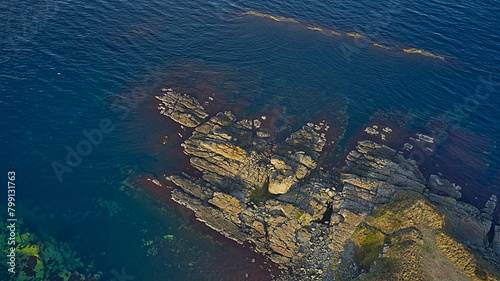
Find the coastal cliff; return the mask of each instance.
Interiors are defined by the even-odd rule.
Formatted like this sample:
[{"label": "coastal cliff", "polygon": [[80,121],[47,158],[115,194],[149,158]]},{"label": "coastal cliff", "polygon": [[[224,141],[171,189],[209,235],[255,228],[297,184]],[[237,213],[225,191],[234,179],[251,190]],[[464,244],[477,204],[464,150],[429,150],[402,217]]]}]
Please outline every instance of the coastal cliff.
[{"label": "coastal cliff", "polygon": [[271,138],[261,127],[262,120],[237,119],[231,112],[220,112],[210,117],[197,100],[190,96],[180,94],[171,89],[165,89],[162,96],[158,96],[160,113],[185,126],[194,128],[192,135],[181,144],[189,158],[190,165],[200,172],[200,176],[184,173],[170,176],[165,179],[177,186],[172,192],[172,200],[194,211],[197,219],[238,243],[249,241],[255,245],[255,251],[261,253],[283,268],[282,280],[440,280],[447,271],[457,280],[499,280],[500,226],[493,226],[493,213],[497,200],[494,194],[481,210],[460,200],[460,187],[436,175],[425,178],[413,161],[404,158],[401,153],[387,146],[370,141],[361,141],[347,156],[345,164],[337,173],[322,166],[325,144],[331,142],[327,137],[328,125],[322,122],[307,124],[281,142]]}]

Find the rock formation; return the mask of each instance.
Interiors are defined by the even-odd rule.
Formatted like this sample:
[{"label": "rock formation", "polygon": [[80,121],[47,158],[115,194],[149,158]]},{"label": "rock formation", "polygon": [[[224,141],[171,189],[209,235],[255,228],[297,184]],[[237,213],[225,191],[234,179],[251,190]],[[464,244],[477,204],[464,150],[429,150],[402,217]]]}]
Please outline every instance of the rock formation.
[{"label": "rock formation", "polygon": [[202,172],[203,176],[197,180],[185,174],[172,176],[168,179],[181,188],[172,192],[172,199],[195,211],[197,218],[216,230],[239,242],[249,240],[255,243],[258,251],[269,254],[273,260],[280,264],[289,264],[289,259],[297,253],[297,238],[295,234],[301,227],[321,218],[333,193],[331,185],[307,178],[317,166],[318,157],[326,140],[313,129],[306,126],[290,136],[284,143],[270,143],[259,137],[253,127],[244,125],[228,112],[218,114],[196,128],[192,136],[182,144],[187,154],[191,156],[190,161],[191,165]]},{"label": "rock formation", "polygon": [[[194,98],[167,90],[163,97],[159,97],[161,113],[186,126],[195,127],[193,135],[182,144],[192,166],[201,172],[201,178],[184,173],[166,178],[178,187],[172,191],[172,199],[194,211],[197,219],[229,238],[241,243],[248,240],[255,244],[255,249],[288,271],[281,278],[285,280],[336,280],[373,277],[387,261],[406,257],[420,266],[414,267],[397,263],[401,271],[394,273],[395,278],[421,278],[426,270],[423,245],[436,248],[446,267],[455,269],[460,276],[493,278],[495,273],[488,267],[483,265],[476,253],[485,253],[492,262],[497,262],[500,248],[500,226],[492,227],[492,216],[497,200],[493,195],[482,211],[459,200],[461,188],[435,175],[426,180],[414,162],[406,159],[394,149],[369,141],[362,141],[348,156],[339,176],[320,167],[322,151],[327,139],[310,125],[302,127],[283,142],[274,142],[263,138],[257,122],[239,120],[230,112],[219,113],[203,122],[208,115]],[[456,260],[456,254],[469,260],[465,265]],[[487,234],[494,230],[491,240]]]},{"label": "rock formation", "polygon": [[204,110],[204,109],[196,99],[190,96],[186,95],[181,95],[175,92],[171,89],[164,89],[164,95],[155,97],[163,103],[158,106],[160,113],[169,117],[173,120],[185,126],[190,127],[195,127],[199,125],[208,115]]}]

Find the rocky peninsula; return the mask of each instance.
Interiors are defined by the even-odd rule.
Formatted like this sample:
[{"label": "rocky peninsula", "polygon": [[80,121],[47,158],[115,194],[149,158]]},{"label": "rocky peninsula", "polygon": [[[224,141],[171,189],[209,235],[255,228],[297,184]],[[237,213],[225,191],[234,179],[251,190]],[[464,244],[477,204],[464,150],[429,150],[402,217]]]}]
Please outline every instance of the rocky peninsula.
[{"label": "rocky peninsula", "polygon": [[[264,118],[238,120],[231,112],[220,112],[211,117],[194,97],[165,88],[162,95],[158,96],[160,113],[182,125],[194,129],[192,135],[181,143],[185,153],[189,156],[190,165],[200,172],[196,175],[185,173],[169,176],[165,179],[172,184],[172,200],[194,211],[197,218],[211,228],[240,243],[248,241],[254,244],[256,251],[268,257],[284,270],[279,280],[443,280],[448,277],[454,280],[500,280],[500,226],[493,223],[493,213],[498,200],[494,194],[481,210],[460,200],[460,187],[436,175],[425,178],[413,160],[405,159],[402,153],[385,145],[371,141],[361,141],[347,156],[344,166],[335,171],[323,165],[325,144],[331,142],[327,137],[328,125],[324,123],[308,123],[281,142],[273,138],[260,127]],[[384,128],[385,134],[390,134],[391,128]]]}]

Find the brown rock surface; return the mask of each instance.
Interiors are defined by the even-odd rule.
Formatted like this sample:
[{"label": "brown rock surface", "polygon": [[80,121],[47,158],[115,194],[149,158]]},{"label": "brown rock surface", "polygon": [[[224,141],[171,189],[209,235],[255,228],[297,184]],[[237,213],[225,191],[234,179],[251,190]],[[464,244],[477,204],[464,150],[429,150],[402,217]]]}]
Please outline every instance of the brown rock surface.
[{"label": "brown rock surface", "polygon": [[205,119],[208,115],[198,101],[192,97],[187,95],[181,95],[175,92],[171,89],[164,89],[163,96],[157,96],[156,98],[161,101],[158,109],[160,109],[160,113],[167,116],[171,118],[182,125],[189,127],[195,127],[199,125],[203,119]]}]

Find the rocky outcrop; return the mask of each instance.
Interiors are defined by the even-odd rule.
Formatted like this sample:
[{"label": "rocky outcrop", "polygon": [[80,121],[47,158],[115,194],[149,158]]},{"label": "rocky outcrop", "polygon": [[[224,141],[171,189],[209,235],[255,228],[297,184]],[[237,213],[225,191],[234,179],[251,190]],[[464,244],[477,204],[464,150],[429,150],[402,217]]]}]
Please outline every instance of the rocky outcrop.
[{"label": "rocky outcrop", "polygon": [[435,195],[449,197],[455,199],[459,199],[461,196],[461,192],[460,194],[461,187],[453,184],[451,183],[447,180],[439,178],[437,175],[431,175],[429,179],[427,187],[428,187],[430,193]]},{"label": "rocky outcrop", "polygon": [[397,194],[391,202],[376,210],[358,227],[352,237],[355,247],[355,257],[363,268],[370,272],[360,275],[359,280],[498,280],[498,274],[492,266],[485,263],[483,259],[454,238],[449,229],[449,212],[435,205],[421,194],[412,192]]},{"label": "rocky outcrop", "polygon": [[161,101],[161,102],[158,108],[161,114],[165,115],[171,118],[182,125],[189,127],[195,127],[199,125],[208,115],[198,101],[194,98],[190,96],[177,93],[171,89],[163,89],[163,96],[156,96],[157,99]]},{"label": "rocky outcrop", "polygon": [[306,240],[298,234],[303,227],[311,225],[313,221],[321,219],[334,193],[333,184],[309,177],[312,171],[317,168],[319,155],[325,143],[325,137],[306,125],[293,134],[283,143],[270,143],[257,135],[258,122],[242,122],[229,112],[218,114],[196,127],[194,133],[182,145],[186,154],[191,155],[190,164],[203,173],[201,178],[193,178],[185,174],[172,176],[168,179],[181,188],[172,191],[173,200],[193,210],[199,220],[237,242],[252,241],[258,251],[269,255],[273,261],[283,265],[291,265],[291,259],[300,256],[298,239]]},{"label": "rocky outcrop", "polygon": [[187,154],[192,156],[190,162],[194,167],[203,172],[203,179],[220,189],[239,198],[246,203],[253,193],[261,189],[267,189],[272,194],[284,194],[293,186],[308,176],[311,170],[315,169],[317,165],[318,154],[321,150],[325,141],[323,137],[312,129],[306,126],[294,134],[283,144],[271,144],[263,139],[258,137],[252,127],[245,126],[240,122],[236,122],[236,118],[230,112],[220,113],[196,128],[192,136],[182,144]]},{"label": "rocky outcrop", "polygon": [[494,253],[495,253],[498,255],[500,255],[500,225],[495,225],[494,230],[494,235],[492,240],[491,247]]},{"label": "rocky outcrop", "polygon": [[423,193],[425,186],[425,180],[414,163],[405,159],[394,150],[388,147],[368,141],[363,141],[357,146],[357,150],[351,151],[347,157],[347,161],[342,173],[341,178],[343,185],[342,200],[335,206],[331,221],[333,222],[333,240],[335,247],[338,251],[342,251],[346,242],[359,224],[363,221],[365,217],[378,207],[389,202],[396,193],[406,191],[418,193]]},{"label": "rocky outcrop", "polygon": [[[484,249],[489,246],[488,232],[491,228],[493,211],[496,205],[496,197],[492,196],[482,211],[459,200],[461,188],[433,174],[427,182],[413,161],[405,159],[402,154],[391,148],[369,141],[363,141],[347,156],[346,163],[338,176],[320,167],[323,148],[327,140],[312,126],[304,126],[281,143],[261,137],[260,123],[237,119],[231,112],[221,112],[203,122],[206,115],[194,98],[168,91],[161,99],[166,108],[161,109],[163,114],[184,125],[195,127],[193,135],[182,143],[185,153],[190,156],[190,164],[201,172],[201,177],[194,177],[184,173],[166,178],[179,187],[172,191],[172,199],[194,211],[197,219],[229,238],[241,243],[249,241],[255,244],[255,250],[269,257],[272,261],[289,270],[282,280],[321,280],[352,279],[371,267],[372,258],[393,258],[404,253],[406,247],[384,247],[384,241],[394,241],[394,245],[404,244],[421,245],[426,231],[438,231],[472,247]],[[398,214],[405,218],[397,223],[390,224],[391,216],[382,221],[390,226],[374,223],[373,214],[390,205],[396,199],[414,202],[396,206],[407,206],[410,211]],[[369,246],[374,255],[359,260],[358,251],[366,233],[373,237],[383,237]],[[498,226],[491,244],[491,249],[500,249]],[[432,217],[439,219],[430,226],[421,227],[421,223]],[[412,269],[410,276],[417,276],[423,268]],[[418,246],[414,246],[415,256],[423,259]],[[451,245],[459,242],[450,242],[443,238],[441,242]],[[389,210],[389,214],[396,214],[399,210]],[[384,132],[389,133],[390,128],[385,128]]]},{"label": "rocky outcrop", "polygon": [[496,205],[496,196],[492,194],[482,211],[471,205],[457,200],[461,198],[460,187],[451,183],[447,179],[442,179],[435,175],[432,175],[427,186],[426,194],[431,202],[440,207],[448,211],[449,216],[451,220],[451,225],[453,228],[454,236],[461,242],[475,247],[486,248],[489,244],[487,235],[492,226],[492,215]]},{"label": "rocky outcrop", "polygon": [[[376,259],[383,257],[379,262],[391,262],[389,267],[399,268],[398,272],[389,273],[386,266],[381,271],[384,278],[392,274],[395,280],[424,280],[423,277],[435,271],[425,267],[425,260],[431,258],[422,252],[422,246],[440,249],[435,255],[441,255],[447,260],[442,266],[451,270],[460,269],[457,276],[477,277],[476,273],[481,271],[482,276],[495,276],[496,272],[483,266],[481,258],[462,245],[467,245],[476,250],[480,250],[493,264],[498,263],[498,257],[492,257],[488,251],[488,233],[491,228],[493,211],[496,205],[496,195],[492,196],[482,211],[473,206],[457,200],[461,197],[460,187],[433,174],[427,183],[413,161],[407,160],[394,150],[385,146],[368,141],[362,141],[347,157],[347,161],[341,176],[343,187],[341,198],[332,215],[332,243],[344,261],[353,259],[357,265],[369,270]],[[372,275],[361,275],[362,280],[378,279],[376,269]],[[348,251],[352,247],[358,250],[358,254]],[[467,257],[468,261],[462,261],[460,257]],[[391,241],[388,245],[383,241]]]}]

